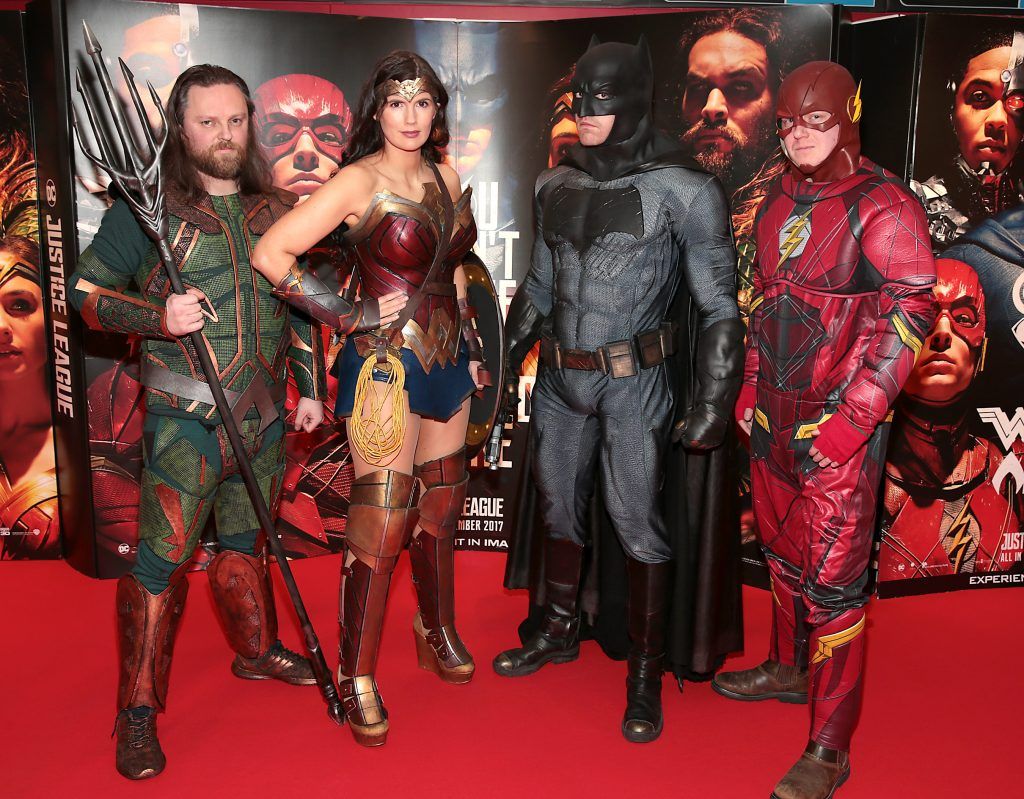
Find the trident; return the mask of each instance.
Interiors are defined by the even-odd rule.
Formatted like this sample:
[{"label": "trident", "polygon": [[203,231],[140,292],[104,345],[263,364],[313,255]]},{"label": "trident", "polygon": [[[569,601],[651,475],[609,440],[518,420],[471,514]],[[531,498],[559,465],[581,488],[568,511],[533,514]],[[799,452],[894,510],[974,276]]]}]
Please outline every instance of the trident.
[{"label": "trident", "polygon": [[[81,72],[76,69],[77,89],[83,99],[93,137],[99,144],[100,154],[95,154],[86,146],[81,124],[75,114],[73,122],[80,148],[90,161],[107,173],[129,205],[144,231],[154,241],[175,293],[184,294],[185,290],[168,242],[168,220],[161,177],[160,156],[166,141],[166,114],[152,83],[147,83],[151,98],[161,118],[162,128],[159,133],[150,125],[132,73],[123,60],[119,59],[121,70],[146,139],[149,154],[143,154],[134,142],[101,54],[101,47],[87,23],[83,21],[86,50],[91,57],[104,100],[120,144],[119,150],[99,121],[96,103],[83,84]],[[274,524],[259,488],[229,404],[201,332],[196,330],[190,337],[238,463],[240,473],[268,543],[277,562],[301,626],[317,683],[328,709],[328,715],[339,724],[344,723],[344,716],[334,683],[281,544],[276,534]]]}]

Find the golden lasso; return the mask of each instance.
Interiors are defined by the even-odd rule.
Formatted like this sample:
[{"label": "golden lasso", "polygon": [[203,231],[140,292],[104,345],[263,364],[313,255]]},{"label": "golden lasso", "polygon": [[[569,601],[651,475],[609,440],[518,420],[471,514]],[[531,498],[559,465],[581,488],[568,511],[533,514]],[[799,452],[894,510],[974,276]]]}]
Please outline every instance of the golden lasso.
[{"label": "golden lasso", "polygon": [[[403,393],[405,381],[405,370],[399,355],[390,346],[386,352],[387,365],[378,364],[376,353],[372,351],[366,358],[357,379],[353,411],[350,423],[350,440],[364,461],[380,467],[390,463],[401,449],[404,441],[406,424]],[[384,391],[372,390],[374,383],[373,372],[376,367],[388,372],[388,379],[384,385]],[[391,402],[390,419],[384,420],[382,412],[389,398]],[[368,411],[365,406],[368,401],[370,406]]]}]

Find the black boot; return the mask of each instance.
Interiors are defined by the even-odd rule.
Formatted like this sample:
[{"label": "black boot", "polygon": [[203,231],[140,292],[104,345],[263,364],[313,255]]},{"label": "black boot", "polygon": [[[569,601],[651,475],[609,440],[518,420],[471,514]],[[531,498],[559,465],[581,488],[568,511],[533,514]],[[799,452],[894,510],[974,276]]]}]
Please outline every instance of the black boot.
[{"label": "black boot", "polygon": [[658,738],[663,728],[663,717],[661,703],[661,690],[664,661],[665,616],[670,582],[674,565],[672,561],[649,564],[626,557],[629,586],[629,631],[631,646],[628,658],[627,705],[622,724],[622,733],[627,740],[638,743],[652,742]]},{"label": "black boot", "polygon": [[577,607],[583,548],[569,540],[554,539],[549,537],[545,540],[545,615],[539,628],[521,647],[504,651],[495,657],[492,665],[497,674],[508,677],[526,676],[535,672],[547,663],[567,663],[579,657],[579,622]]}]

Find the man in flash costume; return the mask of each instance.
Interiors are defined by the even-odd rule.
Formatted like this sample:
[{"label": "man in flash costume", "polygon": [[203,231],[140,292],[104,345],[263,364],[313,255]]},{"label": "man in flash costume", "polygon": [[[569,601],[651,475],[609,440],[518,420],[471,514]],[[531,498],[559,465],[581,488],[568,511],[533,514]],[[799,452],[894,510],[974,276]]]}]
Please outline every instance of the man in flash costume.
[{"label": "man in flash costume", "polygon": [[931,289],[936,279],[925,216],[914,195],[895,176],[860,155],[861,93],[848,72],[839,65],[818,61],[796,68],[780,86],[777,116],[782,147],[791,166],[767,194],[756,221],[758,252],[743,387],[736,409],[741,425],[750,432],[753,506],[772,583],[773,630],[768,661],[753,669],[716,675],[713,685],[719,693],[732,699],[811,702],[811,729],[806,751],[774,789],[776,799],[827,799],[848,778],[850,741],[860,708],[867,580],[890,409],[910,373],[935,314]]},{"label": "man in flash costume", "polygon": [[[578,63],[572,80],[574,113],[581,128],[581,141],[560,165],[541,174],[536,185],[536,230],[531,270],[510,307],[505,329],[510,351],[508,374],[512,376],[539,335],[542,367],[534,390],[531,423],[535,449],[533,467],[547,533],[544,542],[544,620],[522,647],[501,653],[493,661],[497,674],[512,677],[530,674],[547,664],[576,660],[579,652],[578,599],[586,533],[586,511],[600,468],[604,502],[627,557],[630,650],[623,735],[634,743],[652,741],[662,732],[661,684],[665,652],[666,613],[672,584],[673,554],[660,504],[665,454],[672,430],[675,390],[664,361],[676,351],[676,337],[668,315],[678,292],[700,318],[694,379],[698,383],[690,410],[674,432],[695,450],[719,447],[725,436],[741,369],[743,328],[735,301],[735,262],[726,201],[719,181],[681,155],[678,144],[654,130],[650,115],[654,80],[649,51],[643,38],[637,45],[593,42]],[[603,139],[586,141],[592,122],[610,126]]]},{"label": "man in flash costume", "polygon": [[[188,591],[187,572],[206,520],[214,512],[220,549],[207,568],[216,610],[235,653],[231,672],[244,679],[278,679],[290,684],[312,685],[315,681],[309,662],[280,643],[265,546],[257,516],[239,474],[238,467],[190,337],[171,333],[168,326],[170,282],[154,245],[136,221],[126,201],[115,201],[91,245],[82,253],[67,294],[91,329],[142,337],[141,376],[147,412],[144,422],[138,556],[132,571],[119,579],[116,596],[120,665],[116,730],[118,772],[134,780],[159,775],[166,762],[156,734],[156,714],[164,710],[175,634]],[[307,318],[290,314],[273,287],[251,268],[250,254],[258,239],[293,204],[295,195],[271,189],[268,171],[255,143],[252,101],[242,78],[221,67],[199,64],[180,75],[168,103],[168,139],[160,166],[169,183],[166,194],[171,249],[189,292],[201,292],[202,329],[268,508],[276,508],[284,465],[284,408],[286,363],[290,362],[302,396],[298,413],[323,401],[325,375],[320,337]],[[338,300],[349,332],[363,317],[362,309]],[[199,119],[185,124],[191,104],[200,104],[214,125],[202,128]],[[213,91],[230,89],[230,111],[206,100]],[[208,188],[233,182],[235,193],[213,195]],[[214,115],[226,116],[238,108],[238,128]],[[195,127],[210,141],[191,142]]]}]

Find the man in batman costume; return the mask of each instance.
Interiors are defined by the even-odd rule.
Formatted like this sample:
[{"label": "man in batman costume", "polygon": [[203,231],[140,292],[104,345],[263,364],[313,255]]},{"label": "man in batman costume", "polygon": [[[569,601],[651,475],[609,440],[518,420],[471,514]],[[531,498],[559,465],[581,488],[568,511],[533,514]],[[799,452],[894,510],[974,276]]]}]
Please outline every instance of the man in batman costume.
[{"label": "man in batman costume", "polygon": [[[533,471],[546,532],[543,542],[543,582],[533,596],[543,607],[540,625],[523,636],[523,646],[499,654],[493,662],[497,674],[513,677],[531,674],[547,663],[564,663],[578,658],[580,585],[588,534],[588,508],[599,472],[604,505],[625,556],[626,579],[610,574],[615,548],[592,541],[601,554],[599,582],[608,584],[597,612],[614,618],[614,589],[628,585],[628,624],[628,638],[627,706],[622,726],[624,737],[635,742],[653,741],[662,732],[661,679],[665,664],[667,617],[673,598],[674,543],[697,534],[669,530],[662,507],[661,491],[670,436],[697,453],[722,448],[741,375],[743,330],[735,299],[735,258],[725,197],[717,178],[701,171],[678,151],[678,144],[654,130],[650,115],[654,81],[649,51],[643,38],[637,45],[592,42],[572,76],[573,102],[581,139],[560,165],[541,174],[536,185],[535,206],[537,225],[531,270],[511,305],[505,327],[512,375],[539,336],[542,362],[532,400]],[[680,346],[672,312],[682,319],[696,317],[696,369],[686,376],[692,387],[685,412],[674,426],[678,377],[668,365]],[[689,632],[692,620],[675,608],[673,632]],[[707,493],[705,463],[695,473],[695,484]],[[683,517],[701,518],[700,501],[683,509]],[[671,493],[688,494],[685,469]],[[676,580],[689,584],[692,569],[688,560]],[[727,504],[730,496],[722,491],[715,500]]]}]

